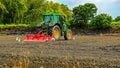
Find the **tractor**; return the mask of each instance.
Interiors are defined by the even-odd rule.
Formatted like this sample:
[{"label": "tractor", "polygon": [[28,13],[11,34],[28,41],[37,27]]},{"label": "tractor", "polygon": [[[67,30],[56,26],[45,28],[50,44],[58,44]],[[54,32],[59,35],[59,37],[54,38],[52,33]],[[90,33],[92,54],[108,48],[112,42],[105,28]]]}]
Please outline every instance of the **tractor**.
[{"label": "tractor", "polygon": [[62,14],[52,13],[47,13],[49,14],[44,14],[42,17],[42,23],[41,21],[38,25],[37,23],[37,27],[39,30],[37,34],[27,34],[25,38],[25,41],[44,41],[42,42],[47,41],[52,41],[54,39],[55,40],[59,40],[61,36],[65,36],[64,37],[65,40],[69,40],[72,39],[72,32],[67,26],[65,23],[65,16],[61,15]]}]

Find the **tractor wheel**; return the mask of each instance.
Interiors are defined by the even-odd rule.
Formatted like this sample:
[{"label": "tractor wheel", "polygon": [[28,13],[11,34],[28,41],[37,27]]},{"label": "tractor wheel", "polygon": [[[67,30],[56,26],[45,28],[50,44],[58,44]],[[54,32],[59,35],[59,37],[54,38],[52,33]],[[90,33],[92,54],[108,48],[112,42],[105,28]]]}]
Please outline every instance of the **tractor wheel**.
[{"label": "tractor wheel", "polygon": [[57,25],[53,27],[52,31],[52,35],[55,40],[59,40],[61,35],[61,31],[58,25]]},{"label": "tractor wheel", "polygon": [[64,37],[65,40],[71,40],[72,38],[72,31],[69,29],[68,28],[65,32]]}]

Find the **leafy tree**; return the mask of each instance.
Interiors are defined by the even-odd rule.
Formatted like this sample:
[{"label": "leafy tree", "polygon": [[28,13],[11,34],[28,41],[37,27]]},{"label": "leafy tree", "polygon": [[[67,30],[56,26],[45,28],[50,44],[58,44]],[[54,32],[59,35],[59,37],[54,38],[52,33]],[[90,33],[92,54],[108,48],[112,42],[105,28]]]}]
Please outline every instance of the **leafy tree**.
[{"label": "leafy tree", "polygon": [[61,9],[64,14],[65,18],[66,16],[66,22],[67,20],[66,24],[69,26],[70,26],[70,22],[72,18],[72,11],[66,6],[68,5],[61,4]]},{"label": "leafy tree", "polygon": [[4,13],[7,13],[8,12],[4,4],[0,2],[0,15],[1,13],[0,18],[0,23],[3,21],[4,17]]},{"label": "leafy tree", "polygon": [[120,16],[117,16],[115,19],[116,22],[120,21]]},{"label": "leafy tree", "polygon": [[50,2],[46,0],[0,0],[0,15],[1,13],[0,18],[0,22],[1,22],[5,24],[9,24],[13,23],[17,24],[20,23],[24,23],[28,24],[28,23],[32,24],[35,23],[35,24],[39,21],[41,21],[42,15],[49,12],[54,13],[58,13],[63,15],[66,16],[67,22],[69,19],[69,18],[72,14],[71,10],[66,6],[66,5],[53,2],[52,1]]},{"label": "leafy tree", "polygon": [[26,13],[24,15],[24,22],[31,23],[29,22],[34,22],[38,21],[44,12],[45,12],[44,7],[45,7],[44,4],[44,0],[27,0],[27,3],[26,4],[28,9]]},{"label": "leafy tree", "polygon": [[16,23],[18,20],[18,22],[21,21],[22,17],[23,19],[23,14],[26,12],[27,8],[25,5],[25,2],[27,1],[23,0],[1,0],[1,2],[5,5],[8,12],[9,13],[5,13],[4,16],[3,24],[4,23],[14,23],[12,22]]},{"label": "leafy tree", "polygon": [[93,18],[92,22],[93,26],[97,27],[95,28],[103,29],[109,27],[110,27],[110,25],[112,21],[112,17],[108,15],[103,13],[104,14],[100,14]]},{"label": "leafy tree", "polygon": [[91,3],[85,3],[87,4],[76,6],[78,7],[73,8],[73,24],[81,27],[86,26],[88,21],[91,20],[92,20],[92,19],[96,14],[97,10],[97,6],[96,8],[95,4]]},{"label": "leafy tree", "polygon": [[7,10],[4,4],[0,2],[0,11],[1,9],[0,13],[5,12],[7,12]]},{"label": "leafy tree", "polygon": [[72,15],[72,11],[67,7],[67,5],[56,3],[55,3],[51,1],[52,2],[46,2],[45,9],[46,14],[47,13],[51,12],[49,13],[58,13],[64,16],[65,16],[67,22],[65,23],[68,25],[70,25],[69,21],[70,21]]}]

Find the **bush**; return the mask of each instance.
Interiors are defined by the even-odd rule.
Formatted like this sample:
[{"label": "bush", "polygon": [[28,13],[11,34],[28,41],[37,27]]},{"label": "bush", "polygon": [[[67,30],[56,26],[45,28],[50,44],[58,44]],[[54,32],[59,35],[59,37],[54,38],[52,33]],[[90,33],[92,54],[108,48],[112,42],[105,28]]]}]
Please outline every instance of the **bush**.
[{"label": "bush", "polygon": [[112,17],[108,15],[103,13],[104,14],[97,15],[97,16],[93,18],[92,23],[93,26],[97,28],[102,29],[110,27],[112,21]]},{"label": "bush", "polygon": [[3,25],[5,24],[0,24],[0,28],[1,30],[8,29],[14,29],[12,30],[16,29],[20,30],[18,29],[28,28],[30,26],[26,24],[7,24]]},{"label": "bush", "polygon": [[25,27],[25,28],[30,26],[26,24],[18,24],[17,27]]},{"label": "bush", "polygon": [[0,29],[2,29],[6,27],[5,25],[1,24],[0,25]]},{"label": "bush", "polygon": [[116,22],[120,21],[120,16],[117,16],[114,21]]},{"label": "bush", "polygon": [[112,22],[111,25],[112,26],[120,25],[120,21],[116,22]]}]

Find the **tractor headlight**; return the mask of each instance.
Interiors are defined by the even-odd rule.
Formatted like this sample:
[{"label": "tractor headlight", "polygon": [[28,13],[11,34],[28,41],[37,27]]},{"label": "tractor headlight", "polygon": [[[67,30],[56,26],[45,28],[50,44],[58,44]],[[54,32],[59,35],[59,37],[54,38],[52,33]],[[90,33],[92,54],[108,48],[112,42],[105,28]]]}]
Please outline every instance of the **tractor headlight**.
[{"label": "tractor headlight", "polygon": [[53,26],[53,24],[49,24],[49,26]]}]

